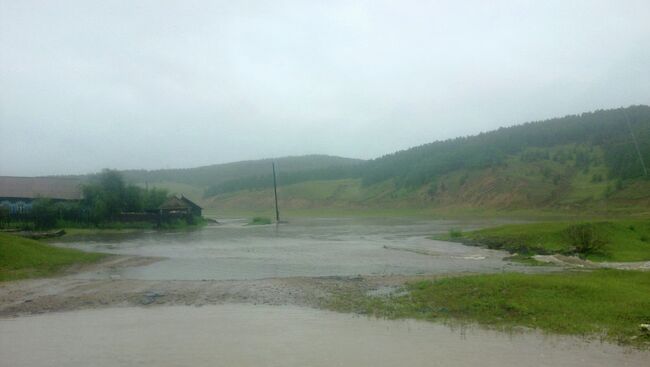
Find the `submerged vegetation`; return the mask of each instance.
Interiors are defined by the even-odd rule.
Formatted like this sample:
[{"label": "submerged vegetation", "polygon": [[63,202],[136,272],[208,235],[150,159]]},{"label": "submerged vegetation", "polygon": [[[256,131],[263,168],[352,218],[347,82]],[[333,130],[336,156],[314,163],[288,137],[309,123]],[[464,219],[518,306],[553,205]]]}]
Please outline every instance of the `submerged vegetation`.
[{"label": "submerged vegetation", "polygon": [[18,279],[48,276],[55,274],[69,265],[91,263],[99,260],[105,256],[103,254],[83,252],[78,250],[70,249],[65,249],[52,246],[33,240],[1,233],[0,234],[0,281],[14,280]]},{"label": "submerged vegetation", "polygon": [[505,329],[523,326],[549,332],[565,334],[590,335],[625,344],[634,344],[646,347],[650,345],[650,334],[639,331],[639,324],[650,323],[650,272],[599,270],[591,272],[548,274],[524,274],[512,273],[454,277],[408,284],[404,294],[387,297],[376,297],[358,293],[350,294],[339,294],[328,306],[334,310],[360,313],[391,318],[412,318],[430,320],[456,320],[474,322],[484,325]]}]

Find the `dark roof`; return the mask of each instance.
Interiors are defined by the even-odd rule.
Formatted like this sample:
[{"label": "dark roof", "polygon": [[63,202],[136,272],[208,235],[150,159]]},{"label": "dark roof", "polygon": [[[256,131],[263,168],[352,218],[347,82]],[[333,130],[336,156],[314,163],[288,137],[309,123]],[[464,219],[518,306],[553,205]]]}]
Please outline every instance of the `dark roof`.
[{"label": "dark roof", "polygon": [[200,209],[202,208],[190,200],[181,195],[180,197],[174,196],[169,197],[158,209],[171,210],[195,209]]},{"label": "dark roof", "polygon": [[191,207],[190,205],[183,201],[179,198],[175,196],[171,196],[161,205],[160,205],[159,209],[171,210],[190,209]]},{"label": "dark roof", "polygon": [[191,207],[197,209],[202,209],[201,207],[187,198],[183,195],[181,195],[180,200],[186,203],[187,204]]},{"label": "dark roof", "polygon": [[81,181],[75,179],[51,177],[16,177],[0,176],[0,197],[7,198],[16,198],[35,199],[40,197],[47,198],[67,200],[78,200],[82,199],[82,194]]}]

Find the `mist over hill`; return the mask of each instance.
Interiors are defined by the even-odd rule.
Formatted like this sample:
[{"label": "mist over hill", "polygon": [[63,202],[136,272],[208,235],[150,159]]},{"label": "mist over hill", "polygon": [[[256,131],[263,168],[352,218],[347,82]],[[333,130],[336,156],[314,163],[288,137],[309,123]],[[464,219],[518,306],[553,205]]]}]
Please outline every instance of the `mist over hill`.
[{"label": "mist over hill", "polygon": [[[554,207],[584,208],[612,203],[621,207],[630,204],[646,206],[650,199],[650,190],[642,162],[650,162],[650,106],[633,106],[623,109],[601,110],[542,121],[531,122],[471,136],[430,143],[351,165],[284,171],[277,178],[288,207],[312,208],[324,206],[346,207],[463,206],[499,208]],[[256,208],[270,205],[268,191],[272,184],[271,173],[261,171],[254,175],[223,181],[206,189],[207,205],[219,208]]]},{"label": "mist over hill", "polygon": [[191,168],[151,170],[127,170],[122,172],[127,180],[136,183],[149,183],[172,182],[204,187],[242,178],[249,177],[265,173],[269,175],[272,171],[271,163],[275,161],[278,167],[283,172],[292,172],[319,169],[328,169],[336,167],[354,166],[364,161],[357,159],[347,158],[324,155],[307,155],[303,156],[297,156],[244,161]]},{"label": "mist over hill", "polygon": [[184,194],[210,208],[225,210],[259,210],[273,207],[271,190],[273,183],[271,163],[276,162],[282,204],[289,208],[329,208],[462,207],[508,209],[533,208],[572,208],[582,210],[596,207],[613,209],[617,208],[650,207],[650,182],[647,178],[643,163],[650,163],[650,107],[643,105],[617,109],[602,110],[506,127],[476,135],[434,142],[385,155],[369,161],[323,155],[312,155],[245,161],[184,169],[130,170],[122,171],[127,181],[143,186],[149,185]]}]

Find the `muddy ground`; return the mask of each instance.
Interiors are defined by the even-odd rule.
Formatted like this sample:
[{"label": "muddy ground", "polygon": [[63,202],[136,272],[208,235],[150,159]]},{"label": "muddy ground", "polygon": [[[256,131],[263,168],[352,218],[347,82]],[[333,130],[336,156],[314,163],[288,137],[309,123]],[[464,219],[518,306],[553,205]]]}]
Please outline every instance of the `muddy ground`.
[{"label": "muddy ground", "polygon": [[[81,279],[74,274],[96,272],[148,265],[164,259],[152,257],[112,255],[97,264],[69,267],[61,276],[52,278],[34,279],[0,283],[0,317],[13,317],[51,312],[122,306],[192,305],[196,306],[235,303],[278,305],[292,305],[325,308],[333,295],[366,293],[380,295],[396,291],[407,282],[438,278],[452,275],[433,275],[411,276],[401,275],[344,277],[340,276],[318,277],[295,277],[241,280],[138,280],[115,277],[108,279]],[[648,270],[650,262],[612,264],[575,264],[564,257],[559,258],[548,256],[542,261],[551,261],[565,268],[596,268],[607,267],[623,269]],[[466,275],[470,273],[457,273],[452,276]]]},{"label": "muddy ground", "polygon": [[122,306],[193,305],[197,306],[230,303],[241,303],[279,305],[293,305],[325,308],[331,295],[350,292],[384,292],[396,289],[406,282],[427,279],[433,279],[437,276],[403,276],[311,277],[274,278],[254,280],[207,280],[201,281],[131,280],[125,279],[93,280],[79,279],[73,274],[89,271],[98,271],[122,267],[141,266],[155,262],[160,259],[134,256],[112,256],[101,262],[89,266],[71,268],[62,276],[54,278],[24,280],[4,283],[0,283],[0,317],[10,317],[51,312]]}]

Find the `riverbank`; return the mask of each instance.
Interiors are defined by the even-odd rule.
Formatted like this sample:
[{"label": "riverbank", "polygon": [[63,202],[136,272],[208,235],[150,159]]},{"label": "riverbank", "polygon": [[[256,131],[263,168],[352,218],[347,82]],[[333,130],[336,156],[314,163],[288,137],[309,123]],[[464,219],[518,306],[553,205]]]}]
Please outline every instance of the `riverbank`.
[{"label": "riverbank", "polygon": [[132,233],[142,231],[165,230],[187,230],[198,229],[217,222],[213,219],[202,217],[195,217],[191,223],[184,220],[177,220],[158,224],[154,222],[106,222],[96,225],[85,223],[65,221],[61,221],[47,230],[34,230],[34,223],[28,222],[20,222],[12,223],[12,225],[1,229],[0,233],[31,232],[35,233],[64,231],[66,235],[82,235],[105,234],[111,234]]},{"label": "riverbank", "polygon": [[[493,219],[527,221],[568,221],[578,219],[588,221],[619,219],[628,219],[641,220],[650,219],[650,212],[645,211],[637,212],[625,212],[573,211],[551,208],[545,209],[491,209],[471,207],[414,207],[410,206],[392,207],[350,207],[346,206],[336,207],[321,206],[323,207],[303,208],[281,207],[281,217],[290,219],[295,218],[406,218],[442,220]],[[275,217],[273,206],[265,207],[245,209],[223,208],[217,208],[209,207],[204,209],[204,215],[219,218],[251,218],[257,216]]]},{"label": "riverbank", "polygon": [[[118,276],[101,280],[85,278],[76,274],[55,278],[33,279],[0,283],[0,317],[14,317],[53,312],[116,307],[197,306],[227,304],[292,305],[386,318],[404,318],[440,321],[454,325],[479,324],[505,332],[524,327],[550,333],[601,339],[642,349],[650,349],[650,335],[639,331],[639,325],[650,321],[647,312],[650,307],[650,272],[601,270],[592,272],[543,274],[530,275],[515,273],[496,274],[454,275],[323,277],[295,277],[240,280],[212,280],[190,281],[122,279]],[[98,263],[77,269],[89,273],[150,264],[162,259],[131,256],[114,256]]]},{"label": "riverbank", "polygon": [[[435,236],[436,239],[472,245],[484,246],[493,249],[500,249],[526,256],[556,254],[554,253],[576,255],[592,261],[628,262],[637,261],[650,261],[650,221],[630,220],[613,220],[611,221],[585,222],[549,222],[505,225],[473,231],[466,232],[459,229],[450,231],[446,234]],[[576,227],[579,233],[575,233]]]},{"label": "riverbank", "polygon": [[51,278],[29,279],[0,283],[0,317],[14,317],[52,312],[71,311],[112,307],[136,306],[143,307],[188,305],[199,306],[229,303],[242,303],[276,305],[293,305],[317,308],[327,308],[330,299],[339,292],[364,294],[373,290],[399,287],[407,282],[436,279],[440,276],[422,276],[326,277],[293,277],[241,280],[146,280],[126,279],[116,276],[101,280],[84,278],[83,274],[96,273],[123,268],[141,266],[154,263],[163,259],[134,256],[112,256],[103,261],[81,268],[65,276]]},{"label": "riverbank", "polygon": [[[575,273],[571,268],[551,267],[531,267],[502,260],[508,253],[427,239],[433,233],[448,233],[459,225],[465,228],[484,228],[492,222],[466,222],[350,219],[296,220],[285,226],[247,226],[245,220],[234,221],[200,231],[153,232],[123,236],[92,236],[62,241],[57,246],[116,254],[105,260],[61,277],[0,283],[0,318],[63,311],[130,306],[141,307],[192,305],[197,306],[236,303],[301,306],[385,317],[421,318],[461,325],[475,323],[499,329],[513,329],[522,326],[552,333],[573,333],[646,348],[641,336],[632,334],[650,308],[645,273],[596,271]],[[569,330],[557,330],[553,315],[563,320]],[[562,307],[575,308],[585,314],[584,318],[574,317],[571,310],[564,312]],[[457,282],[444,290],[440,282]],[[603,316],[598,311],[603,303],[608,314]],[[565,298],[567,305],[555,304],[556,300]],[[511,272],[534,273],[531,277]],[[501,324],[484,320],[503,320]],[[443,301],[457,302],[438,306]],[[576,298],[564,297],[563,291]],[[446,295],[442,301],[436,295]],[[582,304],[591,310],[581,310]],[[620,304],[620,310],[610,308]]]},{"label": "riverbank", "polygon": [[0,233],[0,282],[4,281],[28,278],[52,276],[58,274],[66,268],[75,265],[79,265],[88,264],[99,261],[107,255],[102,254],[85,252],[73,249],[65,249],[52,246],[33,240],[3,233]]},{"label": "riverbank", "polygon": [[408,318],[457,323],[469,322],[503,330],[525,327],[551,333],[601,338],[616,343],[633,345],[646,349],[650,347],[650,333],[641,329],[641,325],[650,323],[650,272],[607,270],[584,272],[567,272],[551,274],[524,274],[514,273],[473,275],[409,282],[396,293],[379,296],[366,293],[340,292],[328,303],[328,308],[344,312],[352,312],[390,318]]}]

